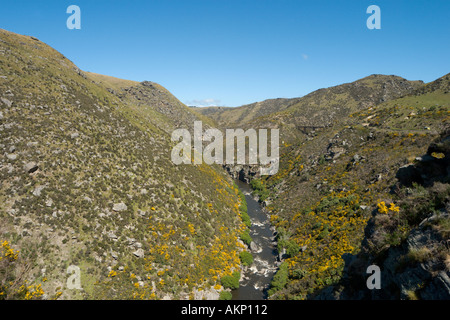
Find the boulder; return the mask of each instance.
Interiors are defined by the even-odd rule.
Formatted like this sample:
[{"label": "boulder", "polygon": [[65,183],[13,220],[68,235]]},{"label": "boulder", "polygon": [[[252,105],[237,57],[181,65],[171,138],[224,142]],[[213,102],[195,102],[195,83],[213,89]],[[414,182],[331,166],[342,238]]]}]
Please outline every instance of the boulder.
[{"label": "boulder", "polygon": [[38,170],[39,167],[38,166],[35,162],[30,162],[26,164],[25,163],[24,169],[26,172],[31,173],[32,173]]},{"label": "boulder", "polygon": [[127,205],[122,202],[120,203],[118,203],[114,204],[112,210],[116,212],[120,212],[128,210],[127,209]]},{"label": "boulder", "polygon": [[138,249],[132,253],[138,258],[143,258],[145,255],[145,253],[143,249],[141,248]]},{"label": "boulder", "polygon": [[251,251],[253,252],[257,252],[261,249],[256,245],[256,243],[252,241],[250,244],[250,246],[249,246]]},{"label": "boulder", "polygon": [[11,101],[5,98],[0,98],[0,99],[7,107],[11,107],[12,103]]},{"label": "boulder", "polygon": [[45,187],[46,186],[39,186],[35,188],[33,192],[33,195],[37,197],[39,197],[40,196],[42,191]]},{"label": "boulder", "polygon": [[7,154],[6,156],[9,160],[13,161],[17,159],[17,155],[15,154]]}]

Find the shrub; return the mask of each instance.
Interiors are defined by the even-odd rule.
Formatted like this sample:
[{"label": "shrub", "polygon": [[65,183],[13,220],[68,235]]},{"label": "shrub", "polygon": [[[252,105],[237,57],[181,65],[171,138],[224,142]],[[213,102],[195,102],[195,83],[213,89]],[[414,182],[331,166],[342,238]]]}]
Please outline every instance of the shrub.
[{"label": "shrub", "polygon": [[250,235],[249,236],[249,232],[250,231],[246,230],[242,233],[241,233],[240,237],[243,242],[248,246],[250,246],[250,244],[252,241],[252,239]]},{"label": "shrub", "polygon": [[422,263],[428,259],[431,255],[431,251],[426,247],[421,247],[423,248],[415,249],[411,249],[408,253],[408,257],[411,262],[415,262]]},{"label": "shrub", "polygon": [[241,272],[236,271],[231,275],[226,275],[221,278],[221,283],[223,287],[227,289],[227,288],[232,289],[236,289],[239,287],[240,273]]},{"label": "shrub", "polygon": [[291,257],[293,257],[299,253],[300,249],[299,245],[293,240],[289,240],[284,238],[281,238],[278,243],[278,251],[282,251],[283,248],[287,249],[286,250],[286,254]]},{"label": "shrub", "polygon": [[269,196],[269,191],[261,181],[260,179],[255,179],[251,181],[251,185],[254,190],[254,192],[259,198],[259,199],[261,202],[266,200]]},{"label": "shrub", "polygon": [[251,253],[247,251],[242,251],[239,255],[241,261],[244,266],[250,266],[253,262],[253,257]]},{"label": "shrub", "polygon": [[232,295],[231,292],[227,291],[221,291],[219,295],[219,300],[230,300],[232,299]]},{"label": "shrub", "polygon": [[268,292],[270,296],[271,295],[282,289],[286,286],[288,279],[288,266],[286,262],[282,262],[279,268],[279,269],[274,276],[272,280],[270,285],[271,287]]}]

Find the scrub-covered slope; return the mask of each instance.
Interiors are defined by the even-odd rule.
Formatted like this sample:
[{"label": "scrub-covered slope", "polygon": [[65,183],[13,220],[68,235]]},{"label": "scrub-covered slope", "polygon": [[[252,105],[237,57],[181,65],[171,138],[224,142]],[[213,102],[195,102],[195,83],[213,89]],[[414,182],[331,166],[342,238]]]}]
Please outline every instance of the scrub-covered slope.
[{"label": "scrub-covered slope", "polygon": [[[216,299],[222,289],[220,278],[239,269],[239,253],[243,248],[238,236],[244,228],[238,207],[240,199],[232,181],[219,169],[211,166],[175,165],[170,160],[171,148],[170,133],[173,128],[192,125],[196,115],[158,84],[148,82],[140,83],[82,72],[64,56],[35,38],[0,30],[0,236],[3,253],[20,251],[17,256],[8,256],[0,261],[0,298],[75,298],[187,298],[190,294],[199,299],[204,293]],[[66,282],[71,273],[79,267],[82,290],[69,288]]]}]

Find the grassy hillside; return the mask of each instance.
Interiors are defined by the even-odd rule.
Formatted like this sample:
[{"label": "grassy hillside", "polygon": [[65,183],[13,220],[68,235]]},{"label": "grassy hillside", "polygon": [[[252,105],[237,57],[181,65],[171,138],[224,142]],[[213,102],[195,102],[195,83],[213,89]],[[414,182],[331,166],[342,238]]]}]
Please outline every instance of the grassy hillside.
[{"label": "grassy hillside", "polygon": [[[245,248],[239,238],[245,227],[240,216],[238,190],[220,168],[208,166],[174,166],[170,159],[171,146],[170,133],[173,128],[190,125],[197,116],[157,83],[127,81],[81,71],[67,58],[35,38],[0,30],[0,237],[4,254],[20,251],[17,256],[10,254],[0,261],[0,298],[142,298],[159,299],[163,298],[216,297],[224,289],[220,284],[221,277],[230,275],[240,267],[239,253]],[[67,270],[73,264],[81,269],[81,290],[70,290],[67,286]]]}]

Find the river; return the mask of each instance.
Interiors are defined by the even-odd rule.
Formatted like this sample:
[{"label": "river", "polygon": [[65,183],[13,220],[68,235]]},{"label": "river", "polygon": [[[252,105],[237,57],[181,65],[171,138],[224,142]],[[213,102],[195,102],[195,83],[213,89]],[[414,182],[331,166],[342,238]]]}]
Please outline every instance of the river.
[{"label": "river", "polygon": [[252,189],[248,184],[236,179],[236,183],[246,197],[248,213],[252,223],[250,230],[250,235],[259,249],[255,252],[251,252],[253,256],[254,260],[253,264],[245,271],[241,280],[239,288],[232,291],[232,300],[262,300],[267,298],[267,290],[277,268],[276,264],[278,253],[274,244],[274,237],[268,214],[263,211],[260,203],[251,196]]}]

